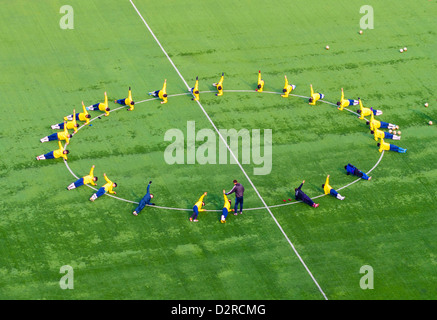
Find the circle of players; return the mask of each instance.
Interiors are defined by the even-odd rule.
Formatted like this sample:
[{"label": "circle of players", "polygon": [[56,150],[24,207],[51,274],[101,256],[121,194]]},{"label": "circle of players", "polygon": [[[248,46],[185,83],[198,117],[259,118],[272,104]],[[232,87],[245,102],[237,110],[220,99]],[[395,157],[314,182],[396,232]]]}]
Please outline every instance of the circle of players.
[{"label": "circle of players", "polygon": [[[40,139],[40,143],[51,141],[58,141],[58,149],[36,157],[36,160],[41,160],[62,158],[66,160],[70,150],[66,149],[72,137],[78,130],[78,120],[86,125],[90,123],[91,116],[88,111],[103,111],[105,116],[109,116],[108,96],[105,91],[103,103],[97,103],[87,107],[82,103],[82,113],[76,113],[75,109],[72,114],[65,117],[63,122],[50,126],[54,130],[62,130]],[[344,92],[342,87],[340,101],[336,103],[340,111],[347,107],[358,106],[359,119],[364,120],[368,115],[371,119],[365,122],[370,128],[370,132],[378,142],[379,152],[390,151],[404,153],[408,150],[383,141],[385,139],[400,140],[401,131],[397,125],[377,120],[375,116],[381,116],[383,111],[364,107],[360,97],[356,100],[344,98]],[[113,189],[117,187],[116,183],[112,182],[104,172],[105,184],[92,195],[89,200],[94,201],[106,193],[117,194]],[[86,184],[96,185],[98,177],[94,176],[94,164],[88,175],[82,177],[69,185],[66,190],[72,190]],[[146,205],[156,205],[150,201],[155,197],[150,192],[151,180],[147,187],[147,192],[132,213],[137,216]],[[316,208],[320,206],[301,190],[305,180],[295,190],[295,199]],[[168,102],[167,83],[165,79],[162,89],[148,93],[149,95],[160,99],[162,105]],[[130,86],[127,97],[113,102],[127,107],[126,111],[133,111],[135,104]],[[202,208],[205,204],[203,200],[207,193],[205,191],[193,207],[193,214],[189,221],[198,221],[198,213],[206,210]],[[366,180],[372,179],[368,175],[351,164],[347,164],[345,168],[348,175],[354,175]],[[329,185],[329,174],[322,187],[326,195],[330,194],[340,200],[346,199]],[[227,197],[224,189],[223,191],[225,204],[222,211],[221,222],[225,223],[229,211],[236,211],[236,209],[230,209],[231,201]],[[285,76],[285,84],[280,97],[287,98],[297,86],[288,82],[287,76]],[[310,84],[310,96],[308,101],[310,105],[316,105],[316,101],[324,99],[324,94],[315,92]],[[198,76],[196,77],[195,86],[189,89],[193,96],[192,100],[198,101],[200,96]],[[217,90],[216,96],[223,96],[224,72],[218,82],[212,84]],[[263,92],[265,83],[259,70],[256,92]],[[234,184],[238,187],[242,186],[234,180]],[[66,141],[65,146],[62,146],[61,141]],[[240,203],[240,213],[242,213],[242,207]],[[383,131],[379,129],[388,129],[388,131]],[[69,130],[74,130],[70,135]]]}]

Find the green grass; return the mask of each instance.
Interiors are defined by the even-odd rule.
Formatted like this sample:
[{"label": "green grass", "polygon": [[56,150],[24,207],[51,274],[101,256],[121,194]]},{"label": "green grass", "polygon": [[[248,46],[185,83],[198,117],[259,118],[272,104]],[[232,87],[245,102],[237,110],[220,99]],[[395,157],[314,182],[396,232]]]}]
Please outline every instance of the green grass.
[{"label": "green grass", "polygon": [[[147,208],[137,217],[130,215],[135,205],[103,196],[94,203],[87,201],[93,191],[86,187],[68,192],[65,187],[75,180],[61,160],[35,162],[35,156],[55,149],[56,143],[39,143],[39,139],[53,132],[49,127],[81,107],[82,100],[88,105],[102,101],[105,90],[111,100],[125,97],[131,85],[135,101],[149,99],[147,92],[159,89],[167,78],[169,94],[186,93],[187,89],[135,11],[129,1],[85,1],[71,4],[74,9],[74,30],[60,29],[59,1],[17,1],[2,3],[0,33],[2,70],[0,97],[4,104],[0,129],[0,299],[324,299],[267,210],[248,211],[242,216],[230,216],[226,225],[219,223],[219,212],[201,213],[197,224],[187,222],[190,212]],[[369,181],[361,181],[341,191],[346,201],[322,196],[316,210],[302,203],[270,209],[329,299],[433,299],[437,298],[435,212],[437,208],[436,130],[426,122],[436,120],[436,1],[369,1],[375,12],[375,28],[358,35],[361,1],[233,1],[166,1],[162,7],[151,1],[135,0],[134,2],[190,86],[199,75],[200,91],[215,90],[211,85],[225,72],[225,90],[254,90],[258,71],[262,70],[266,91],[281,92],[285,74],[296,87],[296,95],[308,96],[310,83],[335,104],[343,87],[347,98],[362,97],[365,106],[379,108],[385,113],[378,119],[400,125],[403,138],[395,143],[408,149],[407,154],[386,153]],[[68,164],[77,175],[85,175],[94,163],[101,187],[104,173],[119,184],[117,196],[139,202],[150,179],[157,205],[190,209],[204,191],[208,191],[206,209],[222,209],[222,189],[229,189],[236,178],[246,187],[245,207],[264,206],[237,165],[168,165],[163,159],[165,131],[175,128],[186,132],[187,121],[195,121],[197,130],[213,128],[199,107],[186,95],[171,97],[165,106],[154,100],[138,104],[133,112],[116,111],[84,128],[71,140]],[[365,123],[350,113],[323,103],[311,108],[305,99],[268,94],[226,92],[222,98],[207,92],[201,95],[201,104],[219,129],[273,129],[273,166],[270,175],[253,175],[254,164],[242,165],[266,203],[273,206],[293,196],[293,189],[305,178],[305,191],[311,196],[319,195],[327,174],[331,174],[331,184],[335,189],[354,181],[342,168],[348,161],[367,171],[374,166],[380,155]],[[71,264],[75,273],[74,290],[61,290],[59,268]],[[362,265],[373,266],[375,277],[374,290],[362,290],[359,285]],[[398,49],[407,45],[409,52],[400,54]]]}]

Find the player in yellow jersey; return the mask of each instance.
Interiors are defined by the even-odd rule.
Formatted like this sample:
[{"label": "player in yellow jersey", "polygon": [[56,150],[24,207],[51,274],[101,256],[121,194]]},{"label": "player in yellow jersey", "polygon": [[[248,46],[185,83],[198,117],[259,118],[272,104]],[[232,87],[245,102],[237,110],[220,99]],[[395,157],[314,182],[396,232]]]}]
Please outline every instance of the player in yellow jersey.
[{"label": "player in yellow jersey", "polygon": [[70,134],[64,122],[64,128],[62,132],[60,132],[54,133],[39,140],[42,143],[55,140],[65,140],[68,144],[72,135],[73,134]]},{"label": "player in yellow jersey", "polygon": [[265,82],[264,81],[262,78],[261,73],[261,72],[259,69],[258,78],[257,85],[257,89],[254,91],[261,92],[262,92],[264,87]]},{"label": "player in yellow jersey", "polygon": [[371,131],[371,135],[372,133],[374,136],[375,141],[377,141],[381,138],[386,139],[400,140],[401,138],[400,136],[393,134],[389,132],[385,132],[381,130],[377,129]]},{"label": "player in yellow jersey", "polygon": [[193,213],[191,217],[190,216],[190,221],[198,222],[198,216],[199,212],[205,211],[205,209],[202,209],[202,206],[206,205],[205,204],[203,201],[204,198],[207,194],[207,192],[204,192],[204,193],[195,204],[193,207]]},{"label": "player in yellow jersey", "polygon": [[[59,129],[64,130],[64,128],[69,129],[73,129],[75,134],[78,130],[78,128],[79,126],[77,122],[76,117],[73,117],[71,121],[64,122],[50,126],[54,130]],[[75,114],[75,110],[73,110],[73,114]]]},{"label": "player in yellow jersey", "polygon": [[200,94],[199,89],[199,84],[198,77],[196,77],[196,79],[195,86],[189,89],[189,91],[195,96],[191,99],[194,101],[198,101],[199,99]]},{"label": "player in yellow jersey", "polygon": [[341,90],[341,97],[339,102],[337,102],[338,109],[341,111],[346,107],[358,105],[359,103],[359,101],[357,100],[348,99],[344,99],[344,91],[342,87]]},{"label": "player in yellow jersey", "polygon": [[285,84],[283,90],[283,94],[281,96],[285,98],[289,96],[290,92],[295,89],[296,86],[294,85],[289,85],[288,79],[286,75],[285,76]]},{"label": "player in yellow jersey", "polygon": [[325,182],[322,186],[323,189],[325,194],[327,195],[329,194],[335,197],[340,200],[344,200],[345,198],[346,197],[342,196],[334,189],[329,185],[329,179],[330,175],[328,175]]},{"label": "player in yellow jersey", "polygon": [[133,111],[134,109],[135,102],[133,101],[132,96],[131,87],[129,87],[128,93],[128,97],[123,99],[116,100],[113,102],[120,104],[124,106],[128,106],[130,107],[125,110],[129,111]]},{"label": "player in yellow jersey", "polygon": [[104,97],[105,95],[104,102],[102,103],[98,103],[88,107],[87,106],[87,110],[91,110],[96,111],[98,110],[103,111],[105,112],[105,116],[109,116],[110,112],[110,109],[108,105],[108,99],[107,94],[108,93],[104,92]]},{"label": "player in yellow jersey", "polygon": [[228,199],[226,195],[226,191],[224,190],[223,189],[224,202],[224,206],[222,210],[221,221],[221,223],[226,223],[226,219],[229,212],[230,211],[234,211],[234,209],[230,209],[231,205],[231,200]]},{"label": "player in yellow jersey", "polygon": [[380,143],[376,143],[379,148],[379,152],[386,151],[394,151],[400,153],[406,153],[407,149],[402,148],[392,144],[386,143],[383,138],[380,138]]},{"label": "player in yellow jersey", "polygon": [[163,85],[163,86],[161,90],[157,90],[153,92],[149,92],[149,95],[157,97],[162,100],[161,103],[162,104],[164,104],[168,102],[168,96],[166,90],[167,85],[166,78]]},{"label": "player in yellow jersey", "polygon": [[[82,104],[83,112],[81,113],[76,113],[75,116],[77,121],[82,121],[86,123],[84,124],[89,124],[91,116],[86,109],[85,105],[84,104],[82,100]],[[64,121],[72,121],[73,119],[73,114],[64,117]]]},{"label": "player in yellow jersey", "polygon": [[221,77],[218,83],[213,83],[212,85],[217,88],[218,91],[219,92],[214,95],[218,96],[222,96],[223,94],[223,85],[224,77],[224,73],[222,73]]},{"label": "player in yellow jersey", "polygon": [[399,125],[398,127],[397,125],[385,122],[376,120],[373,113],[371,113],[371,117],[370,121],[367,121],[366,124],[370,126],[370,130],[373,131],[380,128],[383,129],[399,129]]},{"label": "player in yellow jersey", "polygon": [[70,184],[67,188],[67,190],[71,190],[81,186],[85,184],[90,184],[95,186],[98,184],[94,183],[98,180],[98,177],[94,176],[93,172],[94,172],[95,165],[93,165],[88,175],[84,176],[73,183]]},{"label": "player in yellow jersey", "polygon": [[314,91],[311,83],[310,87],[310,91],[311,95],[309,99],[309,104],[312,105],[316,105],[316,103],[319,99],[323,99],[324,98],[324,94],[320,93],[314,93]]},{"label": "player in yellow jersey", "polygon": [[383,114],[384,113],[380,110],[378,110],[371,108],[366,108],[364,107],[360,98],[358,98],[360,109],[357,110],[357,113],[360,114],[360,117],[358,117],[362,120],[365,118],[363,117],[370,116],[372,113],[374,116],[378,116]]},{"label": "player in yellow jersey", "polygon": [[105,184],[95,193],[91,196],[90,201],[94,201],[99,197],[103,195],[108,192],[108,193],[112,194],[116,194],[115,190],[114,192],[113,189],[114,188],[118,185],[107,178],[106,173],[104,173],[104,177],[106,181],[106,184]]},{"label": "player in yellow jersey", "polygon": [[[62,158],[66,160],[67,160],[67,154],[69,154],[69,150],[65,149],[64,148],[59,140],[58,143],[59,149],[55,150],[50,152],[36,157],[36,160],[42,160]],[[65,147],[67,147],[68,143],[67,144],[66,142]]]}]

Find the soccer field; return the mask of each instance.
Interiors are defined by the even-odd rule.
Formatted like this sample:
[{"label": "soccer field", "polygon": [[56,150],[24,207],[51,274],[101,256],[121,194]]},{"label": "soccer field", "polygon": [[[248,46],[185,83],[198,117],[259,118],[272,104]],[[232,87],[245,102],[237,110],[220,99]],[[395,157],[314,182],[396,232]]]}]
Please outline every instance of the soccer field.
[{"label": "soccer field", "polygon": [[[93,0],[64,3],[54,0],[0,0],[0,57],[2,73],[0,97],[3,102],[0,135],[0,299],[12,299],[281,300],[330,300],[437,299],[437,159],[437,82],[437,0],[395,0],[376,1],[336,0],[207,1]],[[93,121],[81,127],[68,144],[68,162],[58,159],[36,161],[35,157],[58,148],[56,140],[40,144],[39,139],[58,131],[49,126],[63,122],[63,117],[90,105],[103,101],[107,91],[111,113],[107,118],[99,111],[89,111]],[[375,119],[399,125],[402,139],[385,141],[407,149],[405,154],[389,151],[381,154],[365,120],[357,118],[358,105],[339,112],[336,105],[343,87],[346,99],[362,99],[364,106],[384,111]],[[103,172],[117,185],[115,198],[105,195],[92,202],[88,200],[95,191],[85,185],[69,192],[65,187],[89,172],[94,164],[98,188],[104,184]],[[250,158],[241,145],[235,150],[238,164],[228,152],[226,161],[219,161],[223,144],[217,130],[232,130],[251,134]],[[226,224],[219,223],[224,200],[222,190],[230,191],[236,178],[245,188],[243,215],[229,214]],[[181,132],[183,163],[168,164],[168,133]],[[137,216],[131,215],[150,181],[156,207],[147,207]],[[294,189],[305,179],[304,191],[320,205],[317,209],[294,200]],[[72,266],[74,289],[61,289],[62,266]],[[203,192],[208,192],[198,223],[189,221],[193,207]],[[372,176],[370,182],[347,175],[344,166],[350,163]],[[125,98],[131,86],[136,109],[128,112],[113,100]],[[359,12],[363,5],[372,7],[374,27],[367,30],[359,26],[367,12]],[[162,104],[147,93],[161,89],[166,78],[169,103]],[[342,201],[324,193],[322,185],[329,174],[331,186],[346,198]],[[208,149],[209,164],[199,161],[207,139],[202,133],[209,133],[215,149]],[[307,104],[311,85],[325,97],[314,106]],[[255,131],[261,132],[261,164],[254,159]],[[193,101],[188,89],[199,77],[200,103]],[[285,76],[296,87],[288,98],[281,97]],[[217,89],[212,84],[218,82],[224,72],[224,96],[216,96]],[[259,69],[265,82],[264,92],[255,92]],[[70,4],[71,11],[61,11],[63,4]],[[263,140],[271,129],[271,139]],[[266,150],[271,146],[271,162]]]}]

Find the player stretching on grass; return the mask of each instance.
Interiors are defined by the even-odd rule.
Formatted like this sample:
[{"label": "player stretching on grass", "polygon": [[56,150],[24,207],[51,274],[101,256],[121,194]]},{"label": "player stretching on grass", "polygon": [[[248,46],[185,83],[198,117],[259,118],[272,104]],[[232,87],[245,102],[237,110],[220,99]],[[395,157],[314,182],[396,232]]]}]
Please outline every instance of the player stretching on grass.
[{"label": "player stretching on grass", "polygon": [[346,174],[349,175],[354,175],[366,180],[371,180],[371,177],[369,176],[365,173],[358,169],[354,166],[350,164],[349,164],[344,167],[345,168],[347,172]]},{"label": "player stretching on grass", "polygon": [[149,183],[147,187],[147,192],[145,196],[140,200],[139,204],[133,212],[133,215],[137,216],[144,208],[147,205],[155,205],[155,203],[150,203],[151,199],[155,198],[154,197],[153,194],[150,193],[150,186],[152,182],[153,181],[149,181]]},{"label": "player stretching on grass", "polygon": [[325,194],[327,195],[329,194],[335,197],[340,200],[344,200],[345,198],[346,197],[342,196],[335,190],[329,185],[329,179],[330,175],[328,175],[325,182],[322,186],[323,189]]},{"label": "player stretching on grass", "polygon": [[108,105],[108,99],[107,94],[108,93],[104,92],[104,97],[105,95],[104,102],[105,103],[98,103],[91,106],[87,107],[87,110],[92,110],[96,111],[98,110],[103,111],[105,112],[105,116],[109,116],[110,109]]},{"label": "player stretching on grass", "polygon": [[296,88],[296,86],[294,85],[289,85],[288,79],[286,75],[285,76],[285,84],[283,90],[283,94],[281,96],[285,98],[289,96],[290,92]]},{"label": "player stretching on grass", "polygon": [[[36,157],[36,160],[43,160],[52,159],[56,159],[61,157],[67,160],[67,154],[69,154],[69,150],[64,149],[60,141],[58,141],[59,149],[55,150],[50,152]],[[68,143],[67,144],[66,142],[65,147],[67,147]]]},{"label": "player stretching on grass", "polygon": [[103,173],[104,177],[107,183],[102,186],[97,192],[93,194],[89,200],[93,202],[94,201],[98,198],[103,195],[107,192],[111,194],[116,194],[115,190],[114,192],[113,189],[113,188],[117,187],[117,184],[112,182],[112,181],[107,178],[106,173]]},{"label": "player stretching on grass", "polygon": [[161,90],[157,90],[152,92],[149,92],[149,95],[160,98],[162,100],[161,103],[162,104],[164,104],[168,102],[168,96],[166,90],[167,83],[166,82],[166,78],[163,85],[163,86]]},{"label": "player stretching on grass", "polygon": [[261,72],[260,70],[258,76],[257,89],[254,91],[261,92],[263,91],[263,89],[265,83],[261,76]]},{"label": "player stretching on grass", "polygon": [[381,152],[385,150],[388,151],[394,151],[400,153],[406,153],[407,149],[402,148],[392,144],[386,143],[382,137],[380,143],[376,143],[379,148],[379,152]]},{"label": "player stretching on grass", "polygon": [[351,106],[354,106],[359,104],[359,102],[358,100],[344,99],[344,91],[342,87],[341,90],[341,98],[339,102],[337,102],[338,108],[341,112],[345,107]]},{"label": "player stretching on grass", "polygon": [[113,102],[120,104],[124,106],[128,106],[130,107],[125,110],[130,111],[134,110],[134,107],[135,103],[132,98],[132,96],[131,87],[129,87],[128,93],[128,97],[123,99],[116,100]]},{"label": "player stretching on grass", "polygon": [[320,205],[315,203],[314,202],[314,201],[301,190],[302,187],[305,182],[305,180],[304,179],[298,188],[295,188],[295,199],[299,201],[301,201],[315,208],[316,208]]},{"label": "player stretching on grass", "polygon": [[375,141],[377,141],[381,138],[387,139],[400,140],[401,138],[400,136],[393,134],[389,132],[385,132],[378,129],[376,129],[372,131],[371,132],[372,135],[373,133]]},{"label": "player stretching on grass", "polygon": [[73,183],[70,184],[67,188],[67,190],[71,190],[79,187],[85,184],[91,184],[95,186],[98,184],[94,183],[98,180],[98,177],[95,177],[93,173],[94,171],[95,165],[93,165],[88,175],[84,176]]},{"label": "player stretching on grass", "polygon": [[222,210],[221,221],[221,223],[226,223],[226,219],[229,212],[230,211],[234,211],[234,209],[230,209],[231,204],[231,200],[228,199],[226,195],[225,190],[223,190],[224,202],[224,206]]},{"label": "player stretching on grass", "polygon": [[363,121],[364,117],[369,116],[372,114],[376,116],[382,115],[384,113],[380,110],[378,110],[371,108],[366,108],[364,107],[360,98],[358,98],[360,109],[357,110],[357,113],[361,115],[360,116],[359,118]]},{"label": "player stretching on grass", "polygon": [[206,205],[205,204],[203,201],[204,198],[207,194],[207,192],[204,192],[204,193],[195,204],[193,207],[193,213],[189,220],[192,221],[197,222],[198,220],[198,216],[199,212],[205,211],[205,209],[202,209],[202,206]]},{"label": "player stretching on grass", "polygon": [[324,98],[324,94],[320,93],[314,93],[314,91],[311,83],[310,87],[310,91],[311,95],[309,99],[309,104],[312,105],[316,105],[316,103],[319,99],[323,99]]},{"label": "player stretching on grass", "polygon": [[370,121],[367,121],[366,124],[370,126],[370,130],[373,131],[374,131],[379,128],[390,129],[397,129],[399,128],[397,125],[381,121],[376,120],[373,113],[371,113],[371,117]]},{"label": "player stretching on grass", "polygon": [[217,88],[218,91],[219,92],[214,95],[218,96],[222,96],[223,94],[223,85],[224,77],[224,73],[222,73],[221,77],[218,83],[213,83],[212,85]]},{"label": "player stretching on grass", "polygon": [[[86,123],[84,124],[89,124],[91,116],[87,111],[83,101],[82,102],[83,113],[76,113],[75,115],[76,121],[82,121]],[[73,114],[64,117],[64,121],[72,121],[73,119]]]},{"label": "player stretching on grass", "polygon": [[[71,121],[64,122],[50,126],[54,130],[59,129],[64,130],[64,128],[69,129],[73,129],[75,134],[78,130],[78,126],[80,126],[77,124],[76,117],[73,117]],[[75,110],[73,110],[73,114],[75,114]]]},{"label": "player stretching on grass", "polygon": [[65,140],[68,144],[69,142],[69,141],[72,136],[72,134],[69,134],[69,132],[66,126],[64,124],[64,129],[62,132],[54,133],[39,140],[42,143],[55,140]]},{"label": "player stretching on grass", "polygon": [[199,99],[199,86],[198,77],[196,77],[195,87],[194,85],[194,87],[189,89],[189,91],[195,96],[191,99],[194,101],[198,101]]}]

